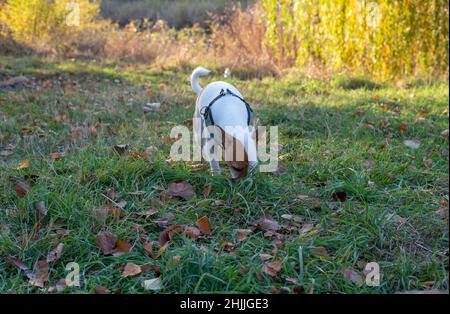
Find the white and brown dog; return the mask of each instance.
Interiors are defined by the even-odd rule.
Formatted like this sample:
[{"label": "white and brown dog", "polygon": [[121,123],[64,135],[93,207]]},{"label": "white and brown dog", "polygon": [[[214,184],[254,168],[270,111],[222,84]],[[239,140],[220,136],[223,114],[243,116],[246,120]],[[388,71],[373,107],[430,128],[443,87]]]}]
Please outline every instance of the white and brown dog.
[{"label": "white and brown dog", "polygon": [[[247,175],[258,164],[257,151],[257,140],[255,128],[255,124],[252,110],[239,91],[232,85],[228,83],[220,81],[211,83],[204,88],[201,87],[198,81],[199,77],[208,75],[210,71],[204,68],[200,67],[193,71],[191,78],[191,84],[193,89],[198,95],[194,116],[194,138],[196,142],[202,149],[202,156],[209,161],[213,173],[220,173],[220,167],[218,161],[217,155],[211,153],[211,147],[215,147],[219,146],[223,149],[225,160],[230,168],[231,174],[234,179],[241,178]],[[202,136],[207,139],[202,144]],[[212,138],[208,136],[214,134]]]}]

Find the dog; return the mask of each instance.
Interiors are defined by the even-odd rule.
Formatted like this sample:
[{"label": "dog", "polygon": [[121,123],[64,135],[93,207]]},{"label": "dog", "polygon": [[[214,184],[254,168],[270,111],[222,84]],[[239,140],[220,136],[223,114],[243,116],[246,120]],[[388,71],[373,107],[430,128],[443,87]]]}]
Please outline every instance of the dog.
[{"label": "dog", "polygon": [[[233,179],[238,179],[246,176],[258,165],[257,152],[257,138],[255,128],[255,121],[252,110],[239,91],[231,84],[221,81],[212,82],[202,89],[198,81],[200,77],[209,75],[210,71],[202,67],[198,67],[193,72],[191,76],[191,85],[194,92],[198,94],[195,109],[193,121],[194,133],[194,140],[202,149],[202,156],[208,160],[213,174],[220,174],[221,170],[218,161],[217,155],[212,155],[210,148],[218,145],[222,148]],[[207,139],[202,142],[202,137]]]}]

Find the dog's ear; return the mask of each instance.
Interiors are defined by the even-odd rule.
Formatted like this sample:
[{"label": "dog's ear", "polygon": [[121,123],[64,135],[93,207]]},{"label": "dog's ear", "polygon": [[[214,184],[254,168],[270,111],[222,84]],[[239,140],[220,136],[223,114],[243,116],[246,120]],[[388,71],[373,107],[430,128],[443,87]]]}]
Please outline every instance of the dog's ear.
[{"label": "dog's ear", "polygon": [[223,130],[222,131],[222,143],[224,148],[225,160],[230,168],[233,178],[240,178],[245,177],[248,173],[249,164],[249,160],[248,155],[242,143],[234,137]]}]

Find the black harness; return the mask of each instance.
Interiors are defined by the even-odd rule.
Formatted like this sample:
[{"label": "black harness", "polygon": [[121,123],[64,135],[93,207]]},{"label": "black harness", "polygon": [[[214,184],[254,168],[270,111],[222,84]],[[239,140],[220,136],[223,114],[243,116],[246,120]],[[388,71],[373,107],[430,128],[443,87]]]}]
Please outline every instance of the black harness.
[{"label": "black harness", "polygon": [[205,123],[207,127],[212,125],[213,126],[215,125],[211,110],[212,105],[220,99],[228,95],[233,96],[241,100],[246,106],[247,111],[248,115],[248,119],[247,123],[249,126],[253,117],[253,111],[250,106],[249,103],[239,96],[235,94],[228,89],[224,90],[225,89],[222,89],[219,95],[211,101],[209,105],[202,108],[201,116],[202,115],[203,116]]}]

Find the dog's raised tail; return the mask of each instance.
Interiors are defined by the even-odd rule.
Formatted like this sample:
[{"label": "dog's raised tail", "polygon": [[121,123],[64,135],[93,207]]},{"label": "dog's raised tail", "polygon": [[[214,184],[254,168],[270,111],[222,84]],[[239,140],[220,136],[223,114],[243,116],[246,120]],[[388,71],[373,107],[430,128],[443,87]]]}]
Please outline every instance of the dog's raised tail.
[{"label": "dog's raised tail", "polygon": [[191,85],[195,93],[196,92],[198,95],[202,90],[202,88],[198,82],[198,78],[202,76],[206,76],[209,75],[210,71],[202,67],[197,67],[193,72],[191,76]]}]

